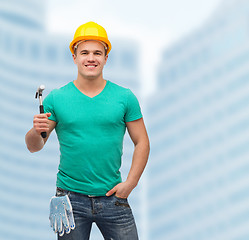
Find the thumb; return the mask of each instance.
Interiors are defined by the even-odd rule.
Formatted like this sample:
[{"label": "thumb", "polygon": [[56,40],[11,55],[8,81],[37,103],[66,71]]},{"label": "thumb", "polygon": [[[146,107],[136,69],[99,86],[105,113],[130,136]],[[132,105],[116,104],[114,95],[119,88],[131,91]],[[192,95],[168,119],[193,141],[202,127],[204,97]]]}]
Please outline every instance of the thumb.
[{"label": "thumb", "polygon": [[114,187],[114,188],[107,192],[106,195],[106,196],[110,196],[114,194],[116,191],[116,187]]},{"label": "thumb", "polygon": [[47,117],[50,117],[51,115],[51,113],[46,113]]}]

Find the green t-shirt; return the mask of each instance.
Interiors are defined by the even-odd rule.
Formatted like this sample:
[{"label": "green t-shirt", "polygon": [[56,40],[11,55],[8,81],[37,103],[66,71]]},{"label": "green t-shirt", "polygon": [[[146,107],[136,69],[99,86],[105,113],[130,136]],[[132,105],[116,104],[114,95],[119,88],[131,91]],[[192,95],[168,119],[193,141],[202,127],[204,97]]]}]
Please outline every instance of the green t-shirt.
[{"label": "green t-shirt", "polygon": [[64,189],[82,193],[88,195],[100,196],[104,195],[117,184],[121,182],[121,175],[119,170],[121,166],[121,160],[123,145],[123,139],[126,128],[126,122],[134,121],[141,118],[142,116],[138,101],[134,94],[129,89],[121,87],[107,80],[106,85],[100,94],[92,98],[85,95],[77,89],[72,81],[60,89],[56,89],[50,92],[43,102],[45,111],[52,114],[49,119],[57,123],[55,129],[60,145],[60,162],[57,175],[57,187]]}]

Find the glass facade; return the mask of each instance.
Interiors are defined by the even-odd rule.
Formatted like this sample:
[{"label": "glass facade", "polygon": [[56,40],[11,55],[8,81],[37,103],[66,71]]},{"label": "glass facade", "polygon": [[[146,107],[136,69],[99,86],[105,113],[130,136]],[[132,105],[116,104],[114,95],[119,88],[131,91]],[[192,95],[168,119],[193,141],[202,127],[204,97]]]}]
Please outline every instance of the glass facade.
[{"label": "glass facade", "polygon": [[[31,154],[26,148],[24,137],[26,133],[32,126],[33,115],[37,114],[39,104],[35,97],[35,93],[39,85],[43,84],[47,87],[44,92],[44,98],[53,88],[58,88],[75,79],[77,75],[77,70],[73,62],[68,46],[72,36],[54,36],[45,31],[43,24],[46,2],[33,0],[11,0],[7,1],[0,1],[0,101],[1,122],[0,127],[1,132],[0,147],[0,223],[1,239],[16,240],[35,240],[57,239],[49,225],[49,200],[55,193],[56,174],[59,161],[59,148],[56,136],[53,132],[44,149],[40,152]],[[134,66],[136,62],[136,52],[126,54],[127,44],[136,46],[134,42],[121,42],[116,38],[117,46],[109,56],[110,62],[106,67],[106,78],[123,86],[131,88],[135,93],[139,93],[139,85],[132,82],[139,82],[139,72]],[[125,141],[126,151],[124,155],[122,171],[125,179],[131,161],[131,153],[133,147],[130,141],[126,136]],[[138,207],[140,204],[140,187],[130,199],[139,225],[142,213]],[[101,239],[100,234],[94,227],[91,239]],[[130,61],[125,67],[125,74],[121,74],[124,61]]]},{"label": "glass facade", "polygon": [[249,80],[249,33],[248,29],[249,1],[224,1],[211,19],[198,30],[167,49],[163,54],[161,64],[158,70],[158,88],[155,95],[151,96],[147,103],[147,111],[149,122],[149,132],[151,139],[151,160],[147,168],[148,188],[148,229],[148,239],[166,240],[239,240],[246,240],[249,236],[248,226],[249,222],[249,197],[248,190],[249,184],[248,163],[249,150],[248,146],[249,142]]}]

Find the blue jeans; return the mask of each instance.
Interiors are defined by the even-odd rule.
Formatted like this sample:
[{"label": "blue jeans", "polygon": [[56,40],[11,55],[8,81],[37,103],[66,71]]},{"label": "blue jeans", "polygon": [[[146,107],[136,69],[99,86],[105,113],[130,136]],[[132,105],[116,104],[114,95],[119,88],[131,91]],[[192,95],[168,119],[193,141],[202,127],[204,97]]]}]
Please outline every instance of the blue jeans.
[{"label": "blue jeans", "polygon": [[132,212],[127,199],[123,199],[119,198],[114,195],[107,197],[108,196],[94,197],[85,195],[69,191],[65,191],[68,195],[72,205],[76,228],[68,234],[64,233],[64,234],[61,238],[58,234],[58,240],[89,240],[92,223],[95,222],[102,234],[105,240],[138,240],[137,230]]}]

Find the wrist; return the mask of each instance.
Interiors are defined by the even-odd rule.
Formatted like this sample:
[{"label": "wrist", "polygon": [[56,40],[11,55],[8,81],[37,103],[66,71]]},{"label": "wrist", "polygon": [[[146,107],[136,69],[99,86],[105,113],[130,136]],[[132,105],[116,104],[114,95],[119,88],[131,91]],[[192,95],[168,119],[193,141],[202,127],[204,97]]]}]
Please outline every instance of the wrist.
[{"label": "wrist", "polygon": [[37,131],[33,126],[32,131],[32,133],[34,137],[37,137],[42,138],[40,133],[38,132]]},{"label": "wrist", "polygon": [[35,152],[39,151],[43,148],[44,144],[44,142],[40,134],[39,135],[33,127],[26,135],[25,137],[25,141],[28,149],[30,152]]},{"label": "wrist", "polygon": [[127,184],[133,189],[136,187],[138,182],[134,179],[132,179],[128,177],[126,181]]}]

